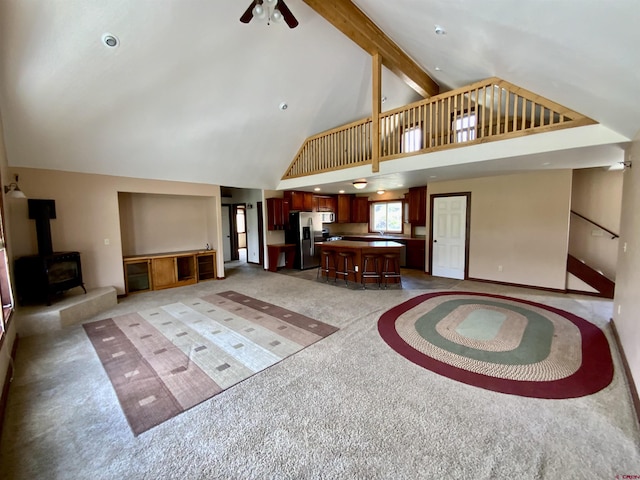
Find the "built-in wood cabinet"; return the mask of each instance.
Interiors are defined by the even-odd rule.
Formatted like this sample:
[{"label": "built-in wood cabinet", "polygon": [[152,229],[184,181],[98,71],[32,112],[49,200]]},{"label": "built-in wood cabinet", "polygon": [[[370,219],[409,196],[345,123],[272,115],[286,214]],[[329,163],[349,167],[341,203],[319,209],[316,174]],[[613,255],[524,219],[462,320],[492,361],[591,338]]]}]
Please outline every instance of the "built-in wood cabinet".
[{"label": "built-in wood cabinet", "polygon": [[415,187],[409,189],[409,190],[405,197],[408,203],[408,209],[407,222],[412,224],[412,226],[426,226],[426,213],[427,191],[427,187]]},{"label": "built-in wood cabinet", "polygon": [[127,293],[132,293],[152,290],[151,272],[150,265],[150,259],[146,258],[140,259],[124,260],[125,282],[125,286]]},{"label": "built-in wood cabinet", "polygon": [[405,241],[406,247],[406,258],[405,262],[406,268],[422,270],[424,273],[425,269],[426,247],[425,239],[419,238],[421,239],[408,239]]},{"label": "built-in wood cabinet", "polygon": [[127,294],[145,291],[171,288],[193,284],[202,281],[216,278],[216,253],[213,249],[205,251],[194,251],[132,256],[124,258],[125,285]]},{"label": "built-in wood cabinet", "polygon": [[216,252],[211,251],[204,253],[200,253],[196,255],[197,263],[197,278],[198,282],[207,280],[216,279]]},{"label": "built-in wood cabinet", "polygon": [[341,223],[351,223],[351,195],[345,194],[338,194],[337,199],[336,222]]},{"label": "built-in wood cabinet", "polygon": [[362,197],[354,196],[351,200],[351,223],[369,223],[369,204],[368,197]]},{"label": "built-in wood cabinet", "polygon": [[295,211],[302,211],[309,212],[313,211],[313,206],[314,202],[313,197],[313,193],[309,192],[295,191],[288,190],[284,192],[284,199],[288,201],[290,210]]},{"label": "built-in wood cabinet", "polygon": [[287,228],[289,219],[290,204],[289,200],[281,198],[267,198],[267,230],[283,230]]},{"label": "built-in wood cabinet", "polygon": [[314,195],[313,199],[314,203],[314,211],[321,212],[336,212],[336,198],[332,196],[322,195]]}]

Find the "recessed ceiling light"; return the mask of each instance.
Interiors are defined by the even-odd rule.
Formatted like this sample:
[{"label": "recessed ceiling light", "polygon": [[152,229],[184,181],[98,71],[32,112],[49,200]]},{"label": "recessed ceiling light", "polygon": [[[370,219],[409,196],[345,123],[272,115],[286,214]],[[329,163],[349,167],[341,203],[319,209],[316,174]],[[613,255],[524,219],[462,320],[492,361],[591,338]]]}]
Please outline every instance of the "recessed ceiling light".
[{"label": "recessed ceiling light", "polygon": [[118,38],[114,35],[109,33],[105,33],[102,37],[102,41],[104,45],[108,47],[113,48],[117,47],[120,43]]},{"label": "recessed ceiling light", "polygon": [[345,192],[345,190],[339,190],[340,195],[341,194],[344,194]]},{"label": "recessed ceiling light", "polygon": [[445,29],[441,26],[439,25],[435,25],[435,30],[434,30],[436,35],[445,35],[446,33]]},{"label": "recessed ceiling light", "polygon": [[379,189],[381,190],[377,190],[377,194],[381,195],[385,193],[385,190]]},{"label": "recessed ceiling light", "polygon": [[397,184],[398,187],[402,187],[405,185],[401,184]]},{"label": "recessed ceiling light", "polygon": [[541,165],[546,166],[552,165],[551,164],[551,162],[545,162]]},{"label": "recessed ceiling light", "polygon": [[432,175],[430,176],[428,177],[430,178],[437,178],[437,175]]},{"label": "recessed ceiling light", "polygon": [[316,192],[321,190],[321,188],[320,187],[316,187],[315,186],[314,191],[316,191]]},{"label": "recessed ceiling light", "polygon": [[435,71],[442,71],[441,67],[436,66],[435,69]]}]

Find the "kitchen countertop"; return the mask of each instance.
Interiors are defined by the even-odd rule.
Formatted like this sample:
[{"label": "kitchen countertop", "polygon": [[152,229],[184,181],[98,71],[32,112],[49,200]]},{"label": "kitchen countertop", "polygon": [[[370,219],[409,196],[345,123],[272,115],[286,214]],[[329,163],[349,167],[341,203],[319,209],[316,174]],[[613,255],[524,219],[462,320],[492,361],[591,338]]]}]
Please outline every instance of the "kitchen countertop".
[{"label": "kitchen countertop", "polygon": [[387,234],[383,235],[375,234],[333,234],[330,236],[340,236],[344,238],[353,238],[370,240],[392,240],[390,241],[399,240],[425,240],[426,236],[416,236],[412,237],[408,236]]},{"label": "kitchen countertop", "polygon": [[363,248],[367,248],[390,247],[401,247],[405,246],[398,242],[385,240],[371,241],[343,240],[335,240],[337,241],[323,242],[318,243],[318,245],[325,245],[333,247]]}]

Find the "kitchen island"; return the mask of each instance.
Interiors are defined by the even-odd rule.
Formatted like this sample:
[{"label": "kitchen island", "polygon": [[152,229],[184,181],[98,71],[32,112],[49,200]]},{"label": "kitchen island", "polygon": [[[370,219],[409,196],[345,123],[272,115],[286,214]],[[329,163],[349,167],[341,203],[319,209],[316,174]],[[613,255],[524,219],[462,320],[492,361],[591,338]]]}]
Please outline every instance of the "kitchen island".
[{"label": "kitchen island", "polygon": [[[384,255],[389,254],[393,254],[399,256],[404,245],[394,241],[361,241],[338,240],[334,241],[317,243],[316,245],[320,247],[322,252],[333,252],[331,256],[336,264],[330,264],[331,267],[327,273],[328,278],[336,279],[336,270],[341,271],[343,266],[340,254],[342,252],[350,252],[353,256],[352,258],[353,264],[349,261],[348,269],[353,271],[348,274],[346,280],[350,282],[362,283],[362,277],[361,275],[364,270],[364,261],[365,255],[374,255],[378,257],[377,273],[381,274],[384,263]],[[399,263],[394,267],[398,274],[398,277],[388,279],[388,283],[400,283],[400,270]],[[365,278],[365,283],[375,283],[378,281],[374,278]],[[373,261],[367,265],[367,272],[373,272]],[[339,274],[338,279],[344,279]],[[322,263],[320,269],[325,268]]]}]

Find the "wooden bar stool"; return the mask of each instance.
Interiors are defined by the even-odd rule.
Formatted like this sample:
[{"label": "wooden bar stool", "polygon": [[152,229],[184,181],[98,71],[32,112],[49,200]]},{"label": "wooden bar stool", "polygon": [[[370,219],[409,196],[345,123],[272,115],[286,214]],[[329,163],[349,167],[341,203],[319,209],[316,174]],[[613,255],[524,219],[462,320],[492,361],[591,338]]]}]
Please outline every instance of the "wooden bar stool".
[{"label": "wooden bar stool", "polygon": [[399,283],[401,284],[400,263],[400,255],[395,253],[388,253],[383,255],[384,260],[383,267],[381,274],[386,289],[388,285],[388,278],[398,278]]},{"label": "wooden bar stool", "polygon": [[334,279],[335,277],[336,266],[335,251],[322,249],[321,252],[321,262],[317,272],[317,280],[319,275],[326,277],[326,281],[329,282],[329,276],[330,272],[334,272]]},{"label": "wooden bar stool", "polygon": [[[335,276],[337,282],[338,275],[342,275],[345,281],[345,284],[348,285],[348,278],[349,274],[353,273],[355,278],[356,270],[355,272],[354,257],[354,252],[348,251],[341,251],[337,253],[338,259],[336,267]],[[349,263],[352,266],[349,269]]]},{"label": "wooden bar stool", "polygon": [[366,279],[371,278],[376,279],[376,283],[378,284],[378,288],[380,288],[381,282],[381,275],[379,267],[379,261],[380,257],[376,254],[363,254],[362,257],[363,266],[361,274],[361,280],[363,289],[366,289]]}]

